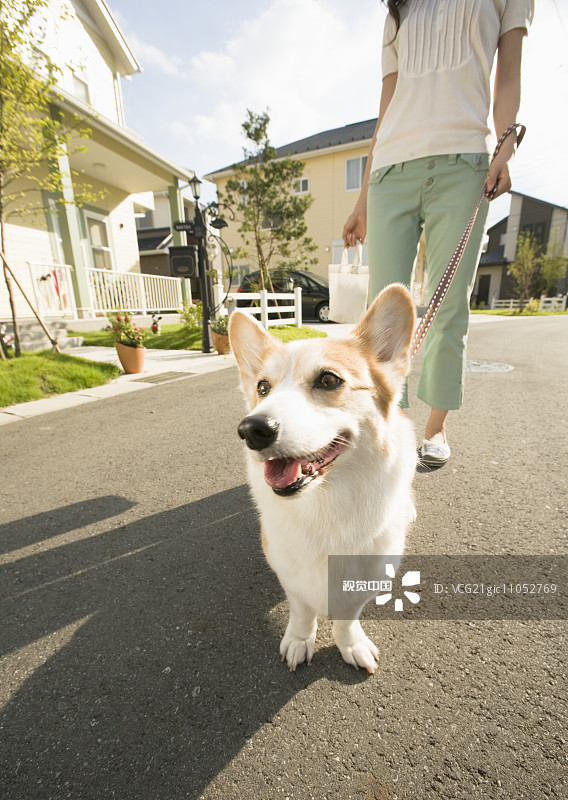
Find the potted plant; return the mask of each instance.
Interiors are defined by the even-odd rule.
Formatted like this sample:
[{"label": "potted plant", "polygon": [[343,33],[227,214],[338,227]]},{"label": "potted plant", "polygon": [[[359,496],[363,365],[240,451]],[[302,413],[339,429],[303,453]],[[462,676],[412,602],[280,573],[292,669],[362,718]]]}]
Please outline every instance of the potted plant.
[{"label": "potted plant", "polygon": [[146,349],[143,344],[149,334],[148,330],[140,328],[134,323],[132,314],[120,311],[115,314],[108,314],[110,322],[118,357],[125,373],[130,374],[140,373],[143,369]]},{"label": "potted plant", "polygon": [[225,315],[211,322],[211,327],[214,345],[219,355],[224,355],[230,353],[230,345],[228,331],[228,326],[229,316]]}]

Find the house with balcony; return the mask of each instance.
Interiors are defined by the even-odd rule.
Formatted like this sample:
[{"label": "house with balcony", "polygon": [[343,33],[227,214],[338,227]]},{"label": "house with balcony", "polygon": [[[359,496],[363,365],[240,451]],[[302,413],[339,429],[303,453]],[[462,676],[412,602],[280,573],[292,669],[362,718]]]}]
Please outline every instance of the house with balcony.
[{"label": "house with balcony", "polygon": [[[194,172],[179,165],[147,144],[142,138],[126,127],[120,81],[141,72],[140,66],[104,0],[50,0],[48,22],[40,48],[61,70],[56,93],[53,97],[53,113],[61,115],[64,121],[79,117],[91,131],[88,139],[75,138],[57,164],[45,164],[45,169],[60,170],[62,197],[43,191],[40,213],[8,217],[5,227],[5,251],[8,262],[29,297],[43,315],[86,319],[121,306],[143,311],[176,309],[181,306],[182,281],[170,277],[142,275],[135,218],[153,209],[155,191],[167,198],[168,224],[185,217],[180,185],[191,180]],[[79,178],[91,185],[96,201],[79,205],[74,203]],[[11,320],[6,286],[0,280],[0,322]],[[17,288],[13,288],[19,320],[33,315]],[[185,245],[185,233],[172,233],[172,244]]]}]

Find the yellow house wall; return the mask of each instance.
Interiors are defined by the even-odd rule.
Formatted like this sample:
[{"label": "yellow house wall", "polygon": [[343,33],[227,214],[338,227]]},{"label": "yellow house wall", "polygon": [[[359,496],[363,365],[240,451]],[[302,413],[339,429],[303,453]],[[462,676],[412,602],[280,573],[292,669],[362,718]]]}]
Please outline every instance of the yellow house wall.
[{"label": "yellow house wall", "polygon": [[365,145],[328,154],[324,153],[305,159],[304,176],[310,178],[310,192],[315,201],[305,215],[309,233],[318,247],[316,254],[318,263],[313,272],[327,277],[329,264],[332,259],[332,241],[341,238],[344,225],[348,217],[352,212],[359,194],[359,189],[346,191],[346,160],[368,155],[368,144]]},{"label": "yellow house wall", "polygon": [[[369,147],[369,142],[364,142],[353,147],[345,147],[335,152],[317,151],[313,154],[302,154],[297,157],[305,163],[303,176],[309,178],[313,203],[306,213],[308,232],[317,246],[315,256],[318,260],[317,266],[310,271],[327,277],[332,257],[332,241],[341,238],[344,224],[354,207],[360,190],[346,191],[346,160],[367,155]],[[227,216],[229,227],[224,230],[223,237],[233,249],[241,245],[237,222],[231,222]],[[228,177],[223,177],[217,180],[218,191],[223,195]],[[235,260],[235,266],[249,263],[246,259]],[[251,270],[256,268],[254,262],[250,264]]]}]

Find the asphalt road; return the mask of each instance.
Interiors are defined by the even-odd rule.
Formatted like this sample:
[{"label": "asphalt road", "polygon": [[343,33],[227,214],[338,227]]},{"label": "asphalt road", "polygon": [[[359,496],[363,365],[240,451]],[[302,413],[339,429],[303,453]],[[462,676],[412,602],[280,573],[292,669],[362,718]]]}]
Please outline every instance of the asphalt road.
[{"label": "asphalt road", "polygon": [[[568,798],[566,710],[566,623],[557,621],[368,621],[365,627],[382,652],[374,677],[345,665],[331,640],[329,623],[322,623],[313,664],[291,674],[278,659],[278,643],[287,621],[283,593],[260,552],[257,520],[245,485],[241,445],[235,429],[243,411],[235,369],[228,369],[7,425],[0,431],[2,594],[0,701],[0,797],[4,800],[166,800],[191,799],[390,800],[438,798]],[[540,554],[567,553],[568,317],[485,321],[472,327],[468,358],[505,362],[515,370],[501,373],[468,373],[465,405],[448,423],[453,460],[439,471],[416,474],[417,516],[407,548],[414,553],[501,553]],[[414,400],[410,413],[420,432],[427,412]]]}]

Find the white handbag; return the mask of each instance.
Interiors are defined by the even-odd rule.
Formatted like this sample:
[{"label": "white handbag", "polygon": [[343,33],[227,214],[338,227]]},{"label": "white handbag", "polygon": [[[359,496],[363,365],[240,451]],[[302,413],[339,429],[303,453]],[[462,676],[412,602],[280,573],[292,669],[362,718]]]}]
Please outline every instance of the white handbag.
[{"label": "white handbag", "polygon": [[353,264],[348,263],[348,248],[343,249],[341,264],[329,264],[329,278],[330,308],[329,319],[339,323],[358,323],[366,310],[368,293],[369,277],[369,270],[367,265],[362,265],[362,245],[359,241],[356,246]]}]

